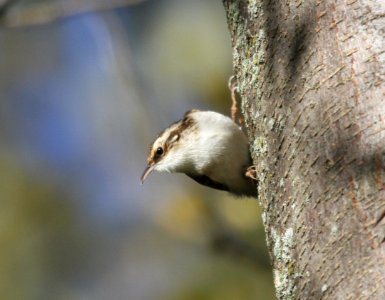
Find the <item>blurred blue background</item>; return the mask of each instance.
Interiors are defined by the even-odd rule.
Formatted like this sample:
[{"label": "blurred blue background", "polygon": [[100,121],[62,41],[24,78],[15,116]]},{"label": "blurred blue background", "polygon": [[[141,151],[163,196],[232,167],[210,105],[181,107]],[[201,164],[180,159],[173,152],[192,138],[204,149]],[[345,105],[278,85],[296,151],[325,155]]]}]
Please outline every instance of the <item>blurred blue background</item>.
[{"label": "blurred blue background", "polygon": [[1,1],[0,5],[10,4],[0,14],[0,192],[0,299],[274,299],[271,273],[258,206],[253,199],[238,200],[223,192],[208,189],[197,184],[183,175],[152,174],[142,187],[138,182],[145,165],[149,146],[157,134],[191,108],[210,109],[229,114],[230,102],[227,80],[231,74],[231,44],[222,1],[186,0],[130,1],[42,1]]}]

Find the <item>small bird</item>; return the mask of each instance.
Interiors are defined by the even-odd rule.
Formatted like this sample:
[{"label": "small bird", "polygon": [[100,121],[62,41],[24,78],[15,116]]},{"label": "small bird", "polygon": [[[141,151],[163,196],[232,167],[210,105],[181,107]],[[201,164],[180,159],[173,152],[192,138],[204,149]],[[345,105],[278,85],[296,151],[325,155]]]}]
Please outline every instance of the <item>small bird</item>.
[{"label": "small bird", "polygon": [[201,184],[215,189],[227,191],[235,195],[257,197],[257,183],[255,177],[250,175],[252,161],[250,155],[247,137],[238,125],[230,118],[219,113],[211,111],[194,110],[187,111],[182,119],[172,124],[157,136],[152,145],[147,159],[148,165],[141,178],[142,184],[151,172],[155,170],[160,172],[183,173]]}]

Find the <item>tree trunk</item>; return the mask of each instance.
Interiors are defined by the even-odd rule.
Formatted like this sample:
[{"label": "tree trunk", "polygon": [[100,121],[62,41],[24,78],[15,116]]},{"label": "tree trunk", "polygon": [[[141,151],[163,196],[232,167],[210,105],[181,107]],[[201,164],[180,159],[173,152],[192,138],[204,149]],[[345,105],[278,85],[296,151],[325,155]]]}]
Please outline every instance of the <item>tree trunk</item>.
[{"label": "tree trunk", "polygon": [[385,0],[364,1],[300,0],[224,0],[232,40],[234,73],[240,97],[251,149],[259,180],[259,198],[273,267],[276,290],[278,299],[385,299],[385,40]]}]

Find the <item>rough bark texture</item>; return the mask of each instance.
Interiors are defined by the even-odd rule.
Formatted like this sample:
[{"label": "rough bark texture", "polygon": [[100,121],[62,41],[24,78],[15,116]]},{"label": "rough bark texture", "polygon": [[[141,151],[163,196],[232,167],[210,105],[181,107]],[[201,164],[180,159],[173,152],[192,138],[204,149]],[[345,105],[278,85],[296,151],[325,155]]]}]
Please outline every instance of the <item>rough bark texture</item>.
[{"label": "rough bark texture", "polygon": [[278,299],[385,299],[385,107],[385,0],[349,0],[343,1],[323,0],[265,0],[224,0],[233,47],[234,71],[250,141],[252,154],[260,181],[259,191],[268,245],[272,260],[277,295]]}]

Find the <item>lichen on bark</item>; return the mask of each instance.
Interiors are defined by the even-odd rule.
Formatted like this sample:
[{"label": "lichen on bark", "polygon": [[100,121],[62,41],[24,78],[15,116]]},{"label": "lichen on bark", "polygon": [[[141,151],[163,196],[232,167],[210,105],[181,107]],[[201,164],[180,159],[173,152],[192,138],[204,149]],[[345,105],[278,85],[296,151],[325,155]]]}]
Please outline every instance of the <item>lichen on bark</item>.
[{"label": "lichen on bark", "polygon": [[274,272],[274,278],[278,299],[385,299],[385,139],[385,34],[385,6],[381,0],[338,2],[332,1],[224,0],[233,50],[233,66],[250,143],[250,148],[258,176],[259,200]]}]

